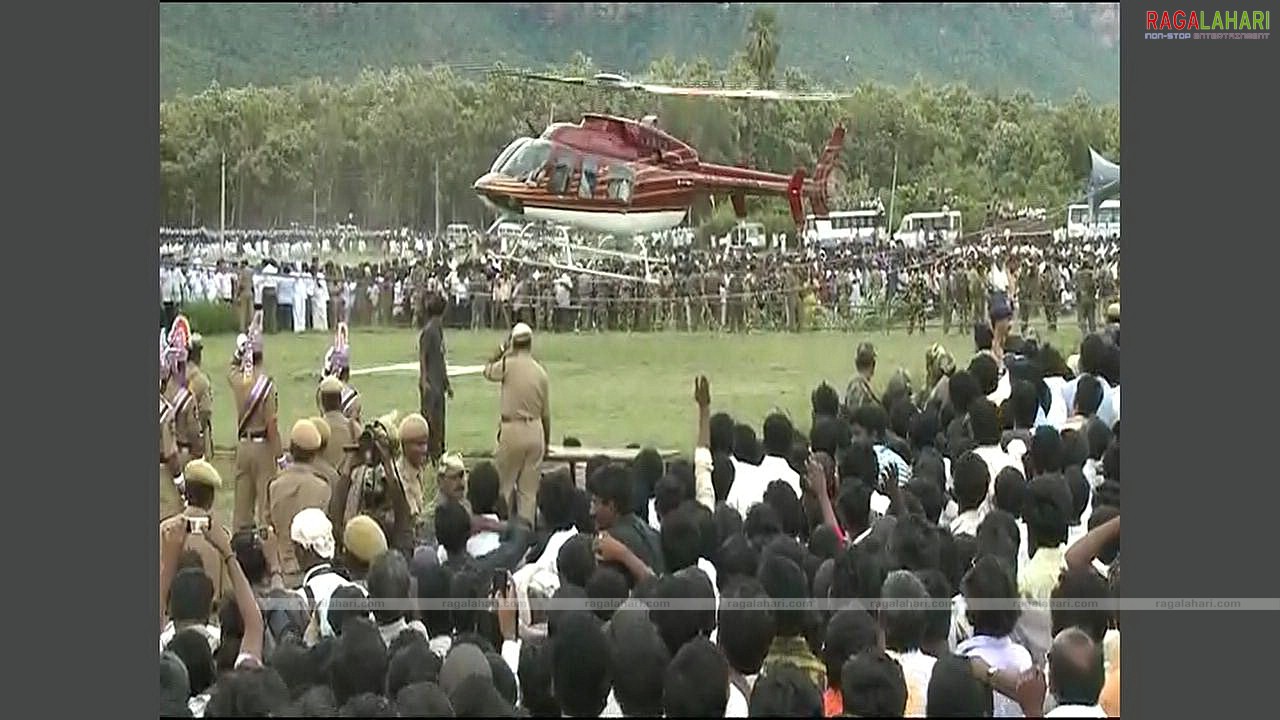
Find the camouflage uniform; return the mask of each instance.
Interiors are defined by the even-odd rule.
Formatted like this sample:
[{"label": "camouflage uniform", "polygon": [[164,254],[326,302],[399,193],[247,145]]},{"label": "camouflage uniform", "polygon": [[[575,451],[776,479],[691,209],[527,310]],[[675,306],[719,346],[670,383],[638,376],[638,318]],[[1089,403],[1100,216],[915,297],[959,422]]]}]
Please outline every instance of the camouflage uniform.
[{"label": "camouflage uniform", "polygon": [[925,331],[926,323],[926,290],[924,278],[917,272],[909,281],[906,291],[906,303],[908,326],[908,334],[912,334],[914,329],[918,325],[923,335]]},{"label": "camouflage uniform", "polygon": [[1039,279],[1034,267],[1029,262],[1025,267],[1018,285],[1017,299],[1019,316],[1021,320],[1021,331],[1024,336],[1027,332],[1034,314],[1034,301],[1040,295],[1039,284]]},{"label": "camouflage uniform", "polygon": [[939,299],[938,308],[941,320],[944,335],[949,333],[953,309],[952,305],[953,301],[953,292],[950,273],[944,269],[940,277],[938,285]]},{"label": "camouflage uniform", "polygon": [[1048,329],[1052,332],[1056,331],[1058,314],[1061,303],[1061,290],[1060,281],[1061,277],[1057,266],[1051,262],[1047,266],[1043,275],[1043,283],[1041,283],[1043,307]]},{"label": "camouflage uniform", "polygon": [[978,269],[976,266],[969,268],[968,275],[970,309],[970,322],[974,325],[982,322],[986,313],[987,290],[986,283]]},{"label": "camouflage uniform", "polygon": [[1092,268],[1087,263],[1077,271],[1075,281],[1077,316],[1077,321],[1082,335],[1086,333],[1093,333],[1096,329],[1096,307],[1097,285]]}]

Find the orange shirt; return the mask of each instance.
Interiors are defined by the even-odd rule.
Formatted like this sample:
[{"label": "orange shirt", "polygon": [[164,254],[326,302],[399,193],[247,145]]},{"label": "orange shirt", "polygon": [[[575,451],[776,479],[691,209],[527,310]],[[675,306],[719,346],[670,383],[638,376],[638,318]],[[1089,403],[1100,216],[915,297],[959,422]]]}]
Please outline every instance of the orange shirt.
[{"label": "orange shirt", "polygon": [[823,701],[824,717],[840,717],[843,713],[843,701],[841,691],[835,688],[827,688],[823,695]]}]

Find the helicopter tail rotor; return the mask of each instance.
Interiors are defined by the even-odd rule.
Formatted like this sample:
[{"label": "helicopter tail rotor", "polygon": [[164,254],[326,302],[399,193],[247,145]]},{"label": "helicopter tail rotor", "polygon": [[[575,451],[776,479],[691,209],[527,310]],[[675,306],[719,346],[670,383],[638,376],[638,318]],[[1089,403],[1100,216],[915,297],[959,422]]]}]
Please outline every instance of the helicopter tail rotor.
[{"label": "helicopter tail rotor", "polygon": [[[842,149],[846,131],[843,124],[837,124],[816,165],[809,199],[815,215],[819,217],[826,217],[829,211],[828,201],[829,193],[828,181],[837,163],[839,155]],[[792,201],[792,214],[798,224],[803,221],[801,211],[797,210],[797,203]],[[792,183],[796,183],[797,176],[803,180],[802,171],[798,171],[797,175],[793,176]],[[792,196],[789,186],[788,198],[791,202]]]}]

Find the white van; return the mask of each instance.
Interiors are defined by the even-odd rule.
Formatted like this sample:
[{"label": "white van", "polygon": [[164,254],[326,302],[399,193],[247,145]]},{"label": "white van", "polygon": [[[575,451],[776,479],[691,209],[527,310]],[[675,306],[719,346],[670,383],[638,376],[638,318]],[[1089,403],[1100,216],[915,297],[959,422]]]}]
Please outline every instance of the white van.
[{"label": "white van", "polygon": [[894,239],[909,248],[921,248],[936,241],[948,245],[956,243],[962,235],[962,217],[959,211],[945,209],[941,211],[908,213],[902,219],[899,229],[894,235]]}]

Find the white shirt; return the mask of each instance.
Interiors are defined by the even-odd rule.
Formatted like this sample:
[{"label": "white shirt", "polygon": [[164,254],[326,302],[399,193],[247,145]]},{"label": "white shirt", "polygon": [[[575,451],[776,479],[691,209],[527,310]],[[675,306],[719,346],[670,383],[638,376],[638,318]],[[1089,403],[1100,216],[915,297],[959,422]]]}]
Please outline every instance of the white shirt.
[{"label": "white shirt", "polygon": [[[221,636],[219,627],[207,624],[202,626],[198,625],[189,627],[183,629],[195,629],[205,635],[210,645],[211,652],[216,652],[220,645]],[[174,623],[171,620],[160,633],[160,652],[164,652],[165,648],[177,633]]]},{"label": "white shirt", "polygon": [[[979,657],[990,666],[1000,670],[1016,673],[1024,672],[1032,667],[1032,658],[1026,648],[1016,643],[1008,637],[976,636],[957,644],[956,654],[966,657]],[[994,717],[1023,717],[1022,710],[1015,701],[993,690],[994,702]]]},{"label": "white shirt", "polygon": [[427,630],[421,621],[415,620],[408,622],[402,617],[394,622],[387,625],[379,625],[379,631],[385,644],[389,647],[393,640],[405,630],[413,630],[419,633],[425,638],[430,640]]},{"label": "white shirt", "polygon": [[976,537],[978,528],[986,514],[986,509],[984,505],[976,509],[969,510],[959,513],[957,517],[949,524],[949,529],[952,535],[967,534]]},{"label": "white shirt", "polygon": [[734,479],[725,503],[739,512],[745,518],[751,507],[763,501],[763,497],[766,487],[760,467],[741,461],[736,458],[730,458],[734,468]]},{"label": "white shirt", "polygon": [[[269,263],[262,268],[261,273],[263,280],[263,287],[274,288],[278,287],[278,269],[273,263]],[[255,295],[255,299],[260,298],[260,293]]]},{"label": "white shirt", "polygon": [[1048,411],[1038,410],[1036,426],[1048,425],[1060,429],[1067,419],[1068,415],[1068,406],[1063,396],[1062,390],[1067,381],[1063,378],[1058,376],[1044,377],[1044,381],[1050,392],[1050,406]]},{"label": "white shirt", "polygon": [[[497,532],[489,531],[473,534],[468,540],[466,544],[466,549],[469,555],[474,558],[479,558],[497,549],[500,545],[500,536]],[[485,514],[481,516],[497,521],[500,518],[495,514]]]},{"label": "white shirt", "polygon": [[1104,718],[1108,715],[1104,712],[1098,704],[1089,706],[1081,705],[1060,705],[1045,714],[1045,717],[1092,718]]},{"label": "white shirt", "polygon": [[790,467],[786,460],[778,456],[766,455],[759,466],[761,476],[765,478],[765,486],[776,480],[783,480],[795,491],[797,498],[802,498],[802,492],[798,473]]},{"label": "white shirt", "polygon": [[887,650],[887,654],[901,665],[908,690],[908,706],[903,717],[924,717],[929,683],[936,659],[918,650],[903,653]]},{"label": "white shirt", "polygon": [[1004,468],[1011,467],[1025,474],[1023,467],[1009,454],[1000,448],[999,444],[978,447],[973,450],[986,464],[989,475],[989,485],[987,497],[985,503],[986,509],[994,508],[996,477]]},{"label": "white shirt", "polygon": [[295,278],[291,275],[282,275],[277,278],[276,284],[277,290],[277,302],[281,305],[291,305],[294,303],[295,285]]}]

